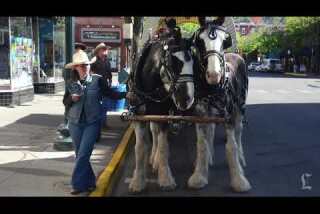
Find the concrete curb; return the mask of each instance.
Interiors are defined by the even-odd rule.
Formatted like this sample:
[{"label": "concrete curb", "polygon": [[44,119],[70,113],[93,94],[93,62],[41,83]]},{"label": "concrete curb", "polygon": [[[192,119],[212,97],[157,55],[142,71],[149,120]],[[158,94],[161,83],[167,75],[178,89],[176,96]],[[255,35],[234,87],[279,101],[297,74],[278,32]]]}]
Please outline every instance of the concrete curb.
[{"label": "concrete curb", "polygon": [[97,181],[96,189],[88,196],[91,197],[105,197],[109,192],[108,196],[111,192],[112,184],[114,182],[114,178],[116,174],[116,172],[119,168],[121,162],[125,157],[128,148],[132,138],[134,135],[134,131],[133,124],[130,124],[122,138],[122,139],[115,152],[111,160],[99,177]]}]

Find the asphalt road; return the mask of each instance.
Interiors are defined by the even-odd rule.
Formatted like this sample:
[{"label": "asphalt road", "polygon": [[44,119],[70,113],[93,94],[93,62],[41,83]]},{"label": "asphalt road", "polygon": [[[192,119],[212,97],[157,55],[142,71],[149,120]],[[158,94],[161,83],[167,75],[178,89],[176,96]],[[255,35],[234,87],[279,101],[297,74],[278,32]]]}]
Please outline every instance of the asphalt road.
[{"label": "asphalt road", "polygon": [[[113,196],[234,196],[320,196],[320,133],[319,129],[320,121],[320,79],[314,78],[297,78],[274,74],[267,74],[251,73],[250,76],[247,112],[249,123],[244,129],[243,138],[244,150],[247,161],[245,172],[253,188],[250,192],[241,194],[232,192],[229,186],[229,175],[225,155],[225,148],[222,127],[218,126],[215,142],[215,165],[210,168],[209,183],[206,187],[200,190],[191,190],[187,188],[187,180],[192,173],[195,156],[195,146],[196,140],[194,127],[187,127],[176,136],[170,136],[170,164],[178,186],[174,191],[166,192],[161,190],[156,183],[156,177],[149,171],[148,176],[148,182],[146,190],[141,194],[133,195],[128,192],[129,181],[133,174],[134,162],[134,151],[133,146],[129,151],[124,165],[120,172],[119,179],[113,189]],[[302,188],[302,177],[306,178],[306,189]]]}]

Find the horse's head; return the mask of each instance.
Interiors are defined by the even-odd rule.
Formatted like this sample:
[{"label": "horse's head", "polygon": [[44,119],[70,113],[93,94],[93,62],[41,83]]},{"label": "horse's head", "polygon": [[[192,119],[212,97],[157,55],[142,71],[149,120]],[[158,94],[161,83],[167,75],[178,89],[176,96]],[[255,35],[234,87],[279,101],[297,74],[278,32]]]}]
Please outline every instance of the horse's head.
[{"label": "horse's head", "polygon": [[199,53],[200,57],[200,62],[205,71],[205,76],[208,84],[214,85],[218,84],[223,76],[225,69],[225,65],[224,50],[228,48],[232,45],[232,41],[231,36],[222,25],[224,22],[224,17],[220,17],[216,20],[212,21],[206,21],[206,17],[199,17],[199,22],[201,26],[199,30],[193,35],[193,42],[197,49]]},{"label": "horse's head", "polygon": [[171,90],[170,87],[173,87],[173,92],[171,96],[178,110],[184,111],[189,109],[193,105],[194,101],[194,92],[193,65],[193,61],[191,53],[190,45],[186,39],[181,38],[181,36],[178,31],[176,34],[169,38],[164,46],[165,55],[167,58],[167,64],[161,68],[160,75],[165,78],[169,75],[172,75],[172,81],[163,81],[165,88],[168,92]]}]

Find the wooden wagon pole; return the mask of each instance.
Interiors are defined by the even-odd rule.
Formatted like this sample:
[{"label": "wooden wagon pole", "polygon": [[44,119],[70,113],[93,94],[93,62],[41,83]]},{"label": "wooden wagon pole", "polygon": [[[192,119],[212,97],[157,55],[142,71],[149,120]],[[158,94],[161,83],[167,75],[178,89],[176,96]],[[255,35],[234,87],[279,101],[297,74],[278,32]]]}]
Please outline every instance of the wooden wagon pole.
[{"label": "wooden wagon pole", "polygon": [[178,122],[182,121],[196,123],[224,123],[225,121],[225,119],[224,118],[216,117],[209,117],[189,116],[182,116],[164,115],[126,115],[122,116],[123,121],[124,120],[131,121],[141,121],[148,122],[146,121],[159,122],[167,122],[171,121],[174,122]]}]

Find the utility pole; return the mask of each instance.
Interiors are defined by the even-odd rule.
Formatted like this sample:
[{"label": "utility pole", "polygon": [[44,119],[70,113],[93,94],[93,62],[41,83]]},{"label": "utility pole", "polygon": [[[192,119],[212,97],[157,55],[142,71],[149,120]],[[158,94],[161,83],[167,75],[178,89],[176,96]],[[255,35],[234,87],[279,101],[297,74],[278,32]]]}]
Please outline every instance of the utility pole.
[{"label": "utility pole", "polygon": [[[66,58],[66,63],[68,63],[72,61],[72,58],[74,50],[74,28],[74,17],[68,16],[66,17],[65,18],[65,32],[66,38],[65,42],[66,46],[65,48]],[[66,71],[64,77],[66,82],[70,77],[70,72]]]},{"label": "utility pole", "polygon": [[[56,137],[54,145],[54,149],[58,150],[59,151],[64,151],[73,150],[73,145],[72,141],[67,124],[67,120],[68,119],[64,118],[64,123],[60,124],[58,128],[58,133],[59,133]],[[65,55],[66,63],[72,62],[72,58],[74,50],[74,17],[68,16],[70,17],[65,17]],[[65,91],[67,90],[67,82],[70,78],[70,70],[64,69]]]}]

